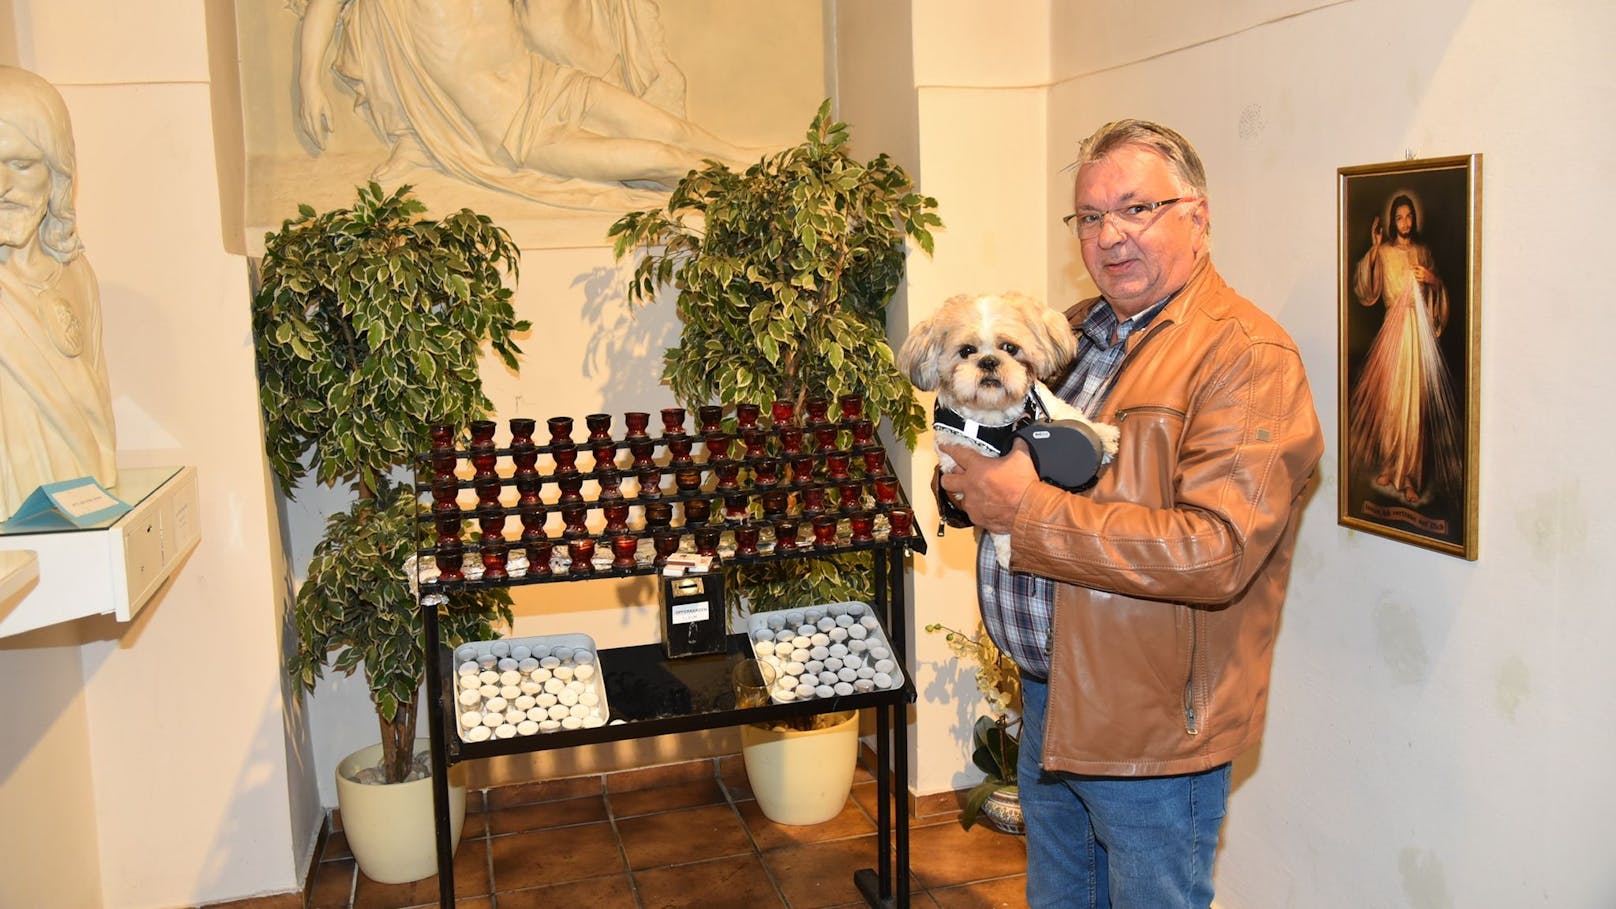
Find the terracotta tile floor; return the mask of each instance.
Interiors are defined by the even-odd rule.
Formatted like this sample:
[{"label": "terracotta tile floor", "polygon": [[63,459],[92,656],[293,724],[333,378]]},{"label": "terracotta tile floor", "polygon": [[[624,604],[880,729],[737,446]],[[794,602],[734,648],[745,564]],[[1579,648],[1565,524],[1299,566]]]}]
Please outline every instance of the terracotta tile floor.
[{"label": "terracotta tile floor", "polygon": [[[518,785],[468,793],[465,831],[455,859],[457,906],[467,909],[663,909],[667,907],[808,909],[864,905],[852,882],[852,870],[873,866],[876,853],[876,783],[863,769],[844,810],[830,822],[811,827],[780,826],[764,818],[748,788],[739,755],[632,771]],[[1024,841],[978,826],[967,832],[959,827],[952,798],[926,798],[911,825],[911,905],[925,909],[1022,906],[1025,865]],[[307,894],[306,909],[397,909],[437,905],[437,877],[403,885],[380,885],[359,873],[339,829],[329,837]],[[293,909],[304,904],[295,894],[218,905],[211,909]]]}]

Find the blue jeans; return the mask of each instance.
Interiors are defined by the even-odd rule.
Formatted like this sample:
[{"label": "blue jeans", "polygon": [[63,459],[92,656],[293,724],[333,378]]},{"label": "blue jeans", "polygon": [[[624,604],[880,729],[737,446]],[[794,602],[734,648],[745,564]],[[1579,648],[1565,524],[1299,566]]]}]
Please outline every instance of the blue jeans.
[{"label": "blue jeans", "polygon": [[1207,909],[1213,897],[1212,866],[1230,785],[1231,767],[1228,763],[1201,773],[1164,777],[1097,777],[1043,771],[1041,757],[1048,692],[1047,683],[1023,675],[1023,720],[1017,769],[1019,797],[1027,830],[1027,903],[1034,909]]}]

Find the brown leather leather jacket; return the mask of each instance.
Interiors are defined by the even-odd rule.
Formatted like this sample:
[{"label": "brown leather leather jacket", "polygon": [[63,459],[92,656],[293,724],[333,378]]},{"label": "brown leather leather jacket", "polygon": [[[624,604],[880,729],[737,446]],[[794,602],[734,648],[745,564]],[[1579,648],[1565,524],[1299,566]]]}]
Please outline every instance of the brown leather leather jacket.
[{"label": "brown leather leather jacket", "polygon": [[[1128,337],[1128,351],[1100,418],[1121,427],[1120,451],[1089,492],[1077,496],[1036,482],[1019,505],[1012,532],[1013,569],[1056,579],[1043,766],[1090,775],[1153,776],[1201,771],[1228,761],[1259,740],[1264,723],[1273,648],[1289,575],[1302,497],[1322,453],[1322,435],[1302,363],[1293,341],[1276,322],[1228,287],[1210,264],[1205,262],[1147,329]],[[1077,325],[1096,301],[1088,300],[1066,313]]]}]

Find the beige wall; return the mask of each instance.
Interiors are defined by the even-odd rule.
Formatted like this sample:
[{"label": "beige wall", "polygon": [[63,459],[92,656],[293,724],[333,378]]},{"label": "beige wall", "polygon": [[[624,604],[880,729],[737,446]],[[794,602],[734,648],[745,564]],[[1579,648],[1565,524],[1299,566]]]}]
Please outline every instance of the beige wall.
[{"label": "beige wall", "polygon": [[[1616,543],[1616,529],[1597,514],[1616,499],[1603,415],[1616,388],[1608,347],[1616,320],[1600,289],[1616,130],[1610,115],[1616,68],[1605,44],[1616,31],[1616,12],[1605,2],[1515,3],[1475,0],[1416,3],[1368,0],[1344,4],[1240,4],[1253,18],[1158,43],[1146,17],[1138,32],[1111,20],[1111,5],[1067,3],[1052,35],[1060,74],[1050,96],[1049,153],[1057,163],[1070,160],[1076,141],[1100,122],[1129,114],[1170,122],[1197,143],[1209,169],[1216,258],[1226,278],[1280,319],[1301,344],[1328,440],[1322,488],[1306,513],[1275,667],[1267,741],[1241,761],[1218,871],[1220,901],[1227,909],[1511,906],[1602,907],[1616,904],[1616,876],[1605,831],[1616,801],[1604,783],[1615,738],[1607,723],[1616,671],[1603,646],[1616,636],[1605,557]],[[1473,564],[1336,526],[1335,168],[1348,164],[1483,152],[1481,558]],[[1070,205],[1068,180],[1052,173],[1044,223],[1050,227],[1053,293],[1067,298],[1077,291],[1072,243],[1053,223]],[[1085,61],[1104,58],[1112,68],[1090,72]]]},{"label": "beige wall", "polygon": [[[191,463],[199,468],[202,542],[171,583],[129,626],[91,620],[53,631],[77,646],[29,646],[29,638],[0,650],[0,674],[7,678],[4,725],[41,735],[41,745],[7,762],[18,769],[0,780],[7,829],[60,847],[46,856],[10,849],[0,856],[5,905],[144,907],[178,906],[295,888],[311,845],[318,803],[312,786],[300,782],[288,753],[279,665],[281,620],[272,571],[271,520],[255,401],[245,262],[222,249],[204,3],[186,0],[130,4],[93,0],[16,0],[17,61],[58,85],[71,112],[78,149],[80,229],[100,282],[121,463],[131,466]],[[59,688],[62,677],[77,678],[78,690]]]},{"label": "beige wall", "polygon": [[[1329,437],[1334,438],[1334,168],[1404,156],[1485,152],[1481,561],[1469,563],[1342,530],[1334,524],[1334,445],[1302,530],[1296,578],[1278,653],[1268,742],[1242,762],[1218,871],[1221,905],[1241,907],[1611,905],[1616,889],[1603,830],[1616,805],[1595,774],[1608,763],[1613,619],[1598,557],[1616,542],[1594,508],[1615,500],[1599,421],[1616,389],[1604,343],[1616,325],[1597,288],[1616,78],[1602,39],[1616,31],[1616,14],[1598,2],[1241,2],[1175,26],[1178,4],[1146,3],[1122,21],[1108,7],[1076,0],[1004,6],[934,0],[921,4],[838,4],[839,100],[861,154],[892,149],[943,204],[936,257],[915,254],[894,337],[952,292],[1022,286],[1065,302],[1085,286],[1072,244],[1060,230],[1073,143],[1100,120],[1136,113],[1176,124],[1198,142],[1210,167],[1219,265],[1233,283],[1276,314],[1302,344]],[[328,683],[301,714],[280,689],[281,610],[271,506],[258,443],[242,261],[223,252],[209,65],[202,4],[194,1],[12,0],[17,59],[63,87],[80,141],[82,224],[108,312],[108,343],[124,456],[134,462],[200,465],[205,539],[170,589],[130,629],[94,623],[0,643],[1,719],[12,732],[0,750],[0,905],[178,906],[294,888],[335,759],[376,737],[361,685]],[[490,376],[501,413],[584,413],[666,402],[655,378],[660,353],[677,331],[666,304],[630,316],[622,306],[623,271],[595,249],[528,254],[518,308],[537,323],[522,378]],[[932,637],[917,635],[916,789],[927,792],[969,783],[962,732],[976,711],[969,678]],[[648,587],[568,584],[524,598],[518,632],[588,627],[603,646],[652,638]],[[972,620],[970,538],[952,533],[914,564],[915,623]],[[328,502],[312,494],[288,510],[289,564],[305,562]],[[931,471],[924,452],[913,459],[914,477]]]}]

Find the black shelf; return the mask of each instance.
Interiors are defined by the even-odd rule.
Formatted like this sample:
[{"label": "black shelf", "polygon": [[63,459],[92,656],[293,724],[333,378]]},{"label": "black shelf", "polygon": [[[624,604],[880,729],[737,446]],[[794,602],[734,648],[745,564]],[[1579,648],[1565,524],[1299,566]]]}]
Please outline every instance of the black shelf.
[{"label": "black shelf", "polygon": [[[737,710],[731,685],[731,667],[738,661],[752,656],[746,634],[730,634],[725,654],[667,659],[659,643],[596,650],[596,663],[604,683],[610,716],[605,726],[467,743],[456,734],[448,736],[446,756],[451,763],[536,751],[549,750],[738,725],[768,722],[818,714],[906,705],[916,699],[911,681],[893,689]],[[445,680],[454,678],[454,651],[440,647],[440,672]],[[445,684],[441,703],[446,715],[454,715],[454,689]]]},{"label": "black shelf", "polygon": [[[916,699],[912,675],[904,665],[903,684],[893,689],[737,710],[731,690],[731,665],[753,654],[746,633],[729,634],[725,654],[669,659],[658,642],[597,651],[596,660],[609,713],[606,725],[476,742],[463,742],[458,731],[453,649],[441,645],[437,596],[459,590],[656,576],[663,568],[644,558],[633,568],[604,568],[586,572],[444,581],[417,575],[418,602],[427,653],[427,721],[431,743],[440,904],[445,909],[454,906],[453,853],[448,814],[448,767],[458,762],[853,710],[869,710],[875,718],[878,848],[874,868],[854,871],[855,886],[872,907],[903,909],[909,905],[907,802],[892,783],[908,779],[907,708]],[[816,547],[810,535],[803,532],[795,549],[774,552],[770,518],[755,522],[763,533],[759,555],[735,558],[733,545],[721,546],[725,564],[741,565],[806,560],[860,552],[873,553],[873,609],[901,666],[906,649],[905,558],[912,552],[926,552],[926,541],[912,524],[910,535],[888,538],[883,526],[872,540],[853,542],[839,530],[834,546]],[[639,507],[658,502],[677,504],[702,499],[718,505],[726,496],[747,495],[750,510],[764,493],[786,493],[792,506],[784,516],[808,523],[801,497],[806,489],[838,490],[848,481],[823,475],[829,449],[813,450],[813,474],[799,481],[716,489],[709,462],[682,466],[704,472],[702,486],[656,495],[612,498],[609,504]],[[485,446],[478,451],[444,446],[419,456],[418,463],[442,484],[451,479],[441,466],[481,458],[485,471],[480,501],[497,475],[499,489],[519,485],[510,473],[489,469],[517,453],[515,448]],[[849,523],[854,513],[883,516],[908,507],[908,497],[888,471],[877,475],[896,486],[895,499],[871,502],[862,492],[856,507],[827,508],[823,513]],[[423,528],[444,518],[484,519],[491,509],[500,519],[519,518],[520,509],[492,502],[477,510],[458,508],[448,493],[433,515],[422,517]],[[416,549],[418,571],[449,551],[486,554],[477,537],[463,538],[457,530],[447,548],[439,525],[439,543]],[[700,526],[729,535],[752,521],[730,520],[685,527],[682,521],[660,528],[677,533],[682,551]],[[558,554],[570,540],[587,538],[599,544],[627,535],[644,541],[657,527],[548,538]],[[553,472],[524,478],[531,491],[558,482]],[[568,502],[570,508],[598,512],[609,502],[598,498]],[[416,476],[417,497],[435,496],[433,483]],[[858,490],[878,477],[858,471],[849,479]],[[555,447],[543,445],[522,448],[524,455],[551,455]],[[816,424],[849,433],[856,421]],[[757,460],[739,459],[743,476],[750,478]],[[457,493],[480,485],[462,478],[451,484]],[[599,478],[598,471],[568,473],[568,480]],[[490,551],[519,550],[523,545],[507,536],[505,545]],[[543,510],[553,517],[563,503],[543,500]],[[675,472],[662,463],[658,476]],[[624,440],[617,440],[617,454],[625,451]],[[856,454],[879,446],[860,445]]]}]

